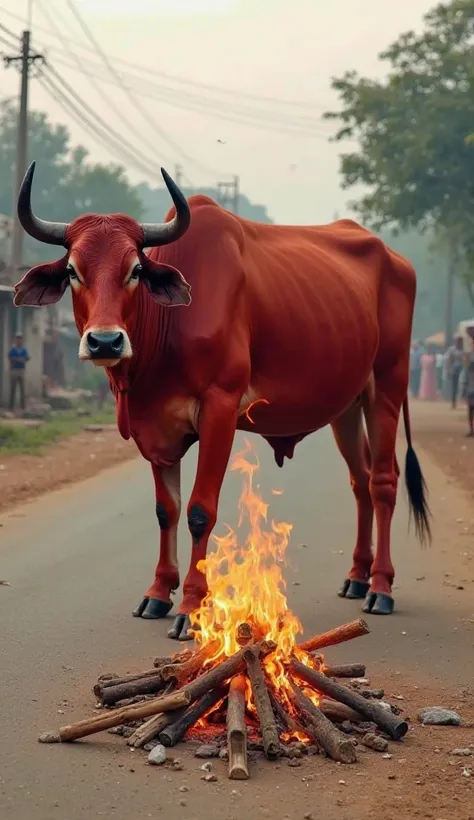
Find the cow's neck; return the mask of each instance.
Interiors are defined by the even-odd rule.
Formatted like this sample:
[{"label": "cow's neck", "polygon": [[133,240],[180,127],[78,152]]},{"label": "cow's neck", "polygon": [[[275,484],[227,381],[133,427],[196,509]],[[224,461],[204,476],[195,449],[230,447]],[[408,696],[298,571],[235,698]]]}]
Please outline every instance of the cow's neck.
[{"label": "cow's neck", "polygon": [[133,358],[127,361],[123,361],[115,367],[108,369],[109,380],[116,399],[117,422],[122,438],[130,439],[130,424],[128,402],[128,397],[131,392],[141,387],[145,379],[150,379],[151,374],[156,374],[158,368],[162,367],[164,357],[168,346],[170,325],[173,311],[163,307],[155,302],[145,287],[141,286],[137,295],[137,305],[134,326],[130,333],[133,352]]}]

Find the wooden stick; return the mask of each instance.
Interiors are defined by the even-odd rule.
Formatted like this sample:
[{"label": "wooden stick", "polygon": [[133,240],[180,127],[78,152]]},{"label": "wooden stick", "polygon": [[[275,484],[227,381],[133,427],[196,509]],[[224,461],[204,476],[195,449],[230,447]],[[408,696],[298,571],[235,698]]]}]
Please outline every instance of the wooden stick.
[{"label": "wooden stick", "polygon": [[370,631],[368,624],[362,619],[358,619],[335,628],[325,633],[323,633],[305,641],[297,646],[299,649],[307,652],[312,652],[325,647],[331,646],[354,639],[369,633]]},{"label": "wooden stick", "polygon": [[161,675],[159,673],[133,681],[115,686],[109,686],[103,690],[101,698],[102,705],[107,706],[114,705],[120,701],[140,695],[145,695],[156,694],[165,688],[166,684]]},{"label": "wooden stick", "polygon": [[195,703],[187,709],[178,720],[172,723],[162,730],[159,735],[159,739],[162,744],[167,747],[172,747],[182,739],[187,731],[216,704],[226,696],[227,688],[220,687],[207,692]]},{"label": "wooden stick", "polygon": [[228,699],[227,714],[227,733],[229,761],[228,766],[228,775],[230,780],[247,780],[249,776],[247,757],[247,731],[245,719],[245,702],[246,680],[245,675],[238,675],[231,680]]},{"label": "wooden stick", "polygon": [[294,685],[293,690],[294,702],[303,718],[307,733],[316,739],[319,744],[333,760],[348,764],[356,762],[356,754],[354,745],[346,736],[341,733],[312,701],[304,695],[298,687]]},{"label": "wooden stick", "polygon": [[[234,655],[201,675],[191,682],[186,685],[181,691],[188,692],[192,703],[211,690],[218,687],[227,680],[231,679],[235,675],[244,671],[245,667],[244,653],[248,647],[242,649]],[[255,645],[255,649],[263,656],[267,655],[277,647],[275,643],[268,641],[263,641]]]},{"label": "wooden stick", "polygon": [[215,641],[207,645],[202,647],[189,658],[185,661],[181,663],[174,663],[163,666],[161,670],[161,674],[164,680],[167,681],[172,679],[176,681],[177,685],[181,686],[197,674],[202,671],[205,663],[218,649],[219,644]]},{"label": "wooden stick", "polygon": [[280,743],[274,715],[262,667],[259,658],[258,650],[253,647],[248,647],[244,649],[244,658],[251,684],[253,696],[258,715],[265,754],[268,759],[275,759],[279,756],[280,750]]},{"label": "wooden stick", "polygon": [[362,716],[356,711],[341,703],[331,699],[320,699],[319,706],[320,711],[328,717],[331,721],[340,723],[344,721],[349,721],[355,723],[361,722]]},{"label": "wooden stick", "polygon": [[108,729],[139,718],[149,717],[158,713],[176,710],[190,704],[190,696],[186,691],[182,690],[175,693],[156,698],[152,700],[119,709],[74,723],[60,728],[56,731],[43,733],[39,738],[39,742],[48,743],[73,741]]},{"label": "wooden stick", "polygon": [[328,677],[339,678],[365,678],[366,666],[363,664],[352,664],[330,665],[323,664],[319,670]]},{"label": "wooden stick", "polygon": [[160,670],[156,668],[145,672],[124,676],[119,678],[112,678],[104,680],[99,679],[98,682],[94,685],[93,690],[94,694],[99,698],[101,698],[104,690],[111,687],[121,685],[155,676],[160,675]]},{"label": "wooden stick", "polygon": [[289,667],[290,673],[301,679],[315,689],[355,710],[367,720],[372,721],[381,729],[388,734],[395,740],[400,740],[408,730],[408,724],[380,706],[378,702],[363,698],[360,694],[296,660],[292,660]]},{"label": "wooden stick", "polygon": [[156,657],[153,663],[156,668],[160,668],[166,665],[170,664],[181,663],[189,659],[195,652],[191,650],[183,650],[178,653],[176,653],[171,657]]},{"label": "wooden stick", "polygon": [[185,712],[184,708],[176,711],[165,713],[161,713],[153,717],[137,728],[135,732],[127,740],[127,744],[135,748],[142,748],[150,741],[157,737],[164,728],[182,717]]},{"label": "wooden stick", "polygon": [[253,631],[251,625],[245,622],[241,622],[237,627],[236,632],[236,638],[237,642],[241,647],[245,646],[250,643],[253,639]]},{"label": "wooden stick", "polygon": [[302,723],[298,722],[295,717],[289,714],[284,706],[277,698],[275,694],[272,690],[269,690],[269,694],[273,709],[280,721],[286,731],[293,735],[301,734],[303,735],[307,735],[306,731]]}]

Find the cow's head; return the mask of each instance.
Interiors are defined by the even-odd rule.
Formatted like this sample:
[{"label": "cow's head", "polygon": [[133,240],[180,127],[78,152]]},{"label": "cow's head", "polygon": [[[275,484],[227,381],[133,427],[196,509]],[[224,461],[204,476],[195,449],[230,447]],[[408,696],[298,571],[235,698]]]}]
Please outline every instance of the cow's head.
[{"label": "cow's head", "polygon": [[34,214],[31,205],[31,190],[35,164],[32,163],[23,181],[18,200],[18,216],[22,226],[29,235],[43,243],[66,247],[66,254],[58,261],[39,265],[31,269],[15,287],[14,305],[19,306],[40,306],[57,302],[70,283],[76,321],[81,337],[78,356],[95,364],[109,367],[132,356],[130,334],[136,309],[137,288],[141,281],[155,301],[166,306],[189,304],[191,288],[177,269],[172,266],[153,261],[145,255],[143,249],[167,244],[175,241],[185,233],[190,223],[190,210],[184,195],[163,168],[162,174],[176,210],[175,216],[169,222],[154,224],[141,224],[121,214],[80,216],[70,224],[46,222]]}]

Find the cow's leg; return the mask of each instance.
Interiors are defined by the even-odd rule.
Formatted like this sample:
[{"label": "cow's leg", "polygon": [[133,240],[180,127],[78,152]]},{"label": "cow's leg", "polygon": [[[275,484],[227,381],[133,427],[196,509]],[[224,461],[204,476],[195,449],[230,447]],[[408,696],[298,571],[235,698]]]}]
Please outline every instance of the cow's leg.
[{"label": "cow's leg", "polygon": [[155,572],[155,579],[140,603],[133,612],[134,616],[149,619],[164,618],[172,608],[171,593],[179,587],[179,573],[177,553],[177,534],[181,505],[180,480],[180,462],[170,467],[159,467],[152,464],[152,469],[155,483],[156,513],[160,530],[160,548],[159,559]]},{"label": "cow's leg", "polygon": [[392,614],[394,605],[391,589],[395,575],[390,553],[391,524],[396,502],[399,469],[395,452],[398,422],[402,403],[407,391],[407,380],[404,366],[400,365],[396,368],[376,375],[375,392],[375,399],[370,409],[368,427],[372,464],[371,469],[370,490],[375,514],[377,533],[376,555],[371,567],[371,583],[363,608],[363,612],[384,615]]},{"label": "cow's leg", "polygon": [[207,583],[205,574],[198,569],[198,563],[205,558],[210,534],[216,522],[219,496],[232,448],[237,421],[238,400],[221,391],[215,391],[202,403],[199,421],[199,452],[196,478],[187,509],[188,525],[192,539],[191,556],[189,570],[183,585],[183,600],[172,628],[168,634],[172,639],[189,640],[190,614],[198,608],[207,593]]},{"label": "cow's leg", "polygon": [[352,599],[365,597],[369,589],[370,571],[373,559],[372,547],[373,507],[369,486],[370,480],[370,467],[368,457],[368,445],[362,422],[362,408],[358,401],[350,407],[344,414],[332,423],[333,434],[339,449],[349,469],[350,479],[357,506],[357,538],[353,556],[352,567],[339,592],[339,596]]}]

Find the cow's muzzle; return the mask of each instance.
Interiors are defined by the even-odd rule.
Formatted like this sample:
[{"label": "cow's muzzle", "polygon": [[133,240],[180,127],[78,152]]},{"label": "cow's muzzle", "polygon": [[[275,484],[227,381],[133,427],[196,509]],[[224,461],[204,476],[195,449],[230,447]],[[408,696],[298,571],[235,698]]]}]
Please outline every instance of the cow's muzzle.
[{"label": "cow's muzzle", "polygon": [[122,331],[105,332],[91,331],[86,334],[86,341],[87,351],[91,360],[104,359],[120,359],[124,353],[125,341],[125,337]]}]

